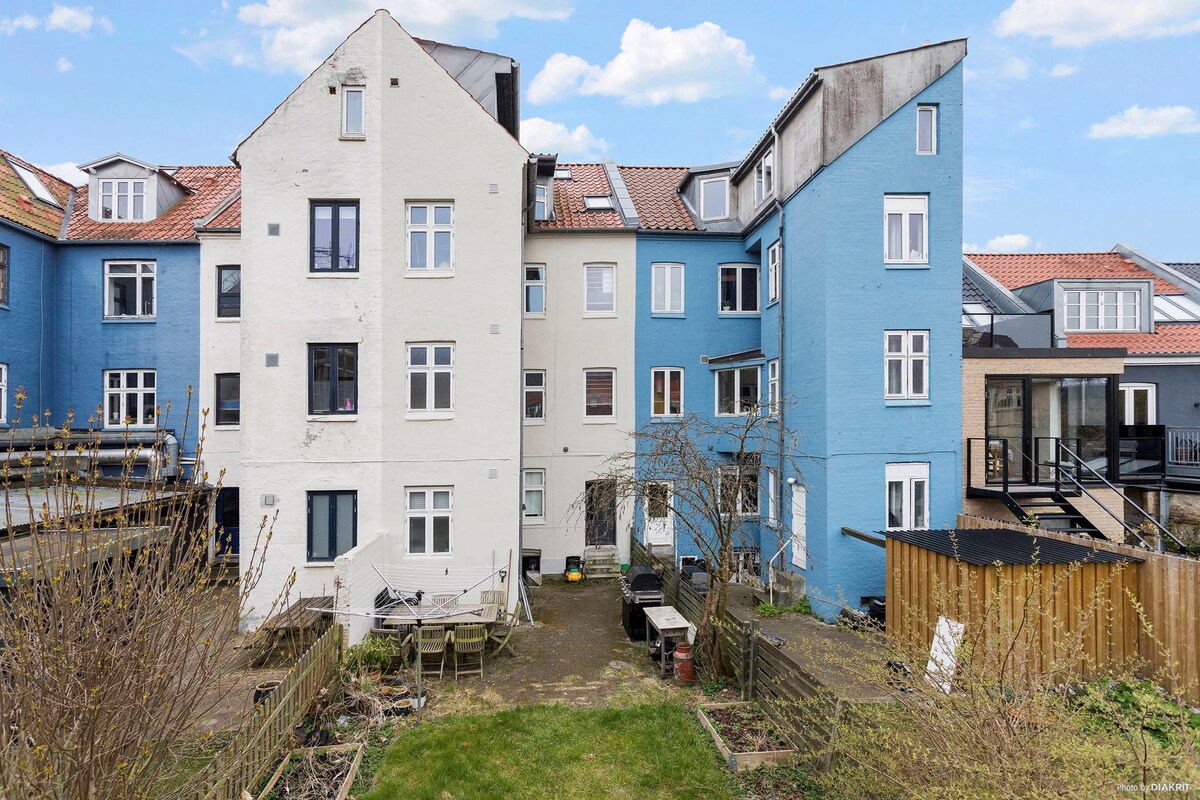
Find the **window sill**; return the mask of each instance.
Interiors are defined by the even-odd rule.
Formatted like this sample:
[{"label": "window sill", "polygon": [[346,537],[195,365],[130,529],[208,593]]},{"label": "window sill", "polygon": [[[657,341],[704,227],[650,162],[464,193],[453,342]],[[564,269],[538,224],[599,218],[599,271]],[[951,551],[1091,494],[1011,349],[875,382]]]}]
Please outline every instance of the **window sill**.
[{"label": "window sill", "polygon": [[772,299],[768,300],[767,305],[766,303],[766,308],[770,308],[779,304],[779,297]]},{"label": "window sill", "polygon": [[326,270],[314,271],[310,270],[307,276],[310,279],[357,279],[359,275],[359,270]]},{"label": "window sill", "polygon": [[685,319],[686,316],[685,312],[671,312],[661,311],[655,312],[651,311],[651,318],[674,319]]},{"label": "window sill", "polygon": [[583,317],[585,319],[614,319],[618,317],[618,313],[614,311],[610,312],[589,312],[585,311]]},{"label": "window sill", "polygon": [[368,137],[364,134],[342,134],[338,137],[340,141],[366,141]]},{"label": "window sill", "polygon": [[10,311],[10,308],[8,304],[0,304],[0,311]]},{"label": "window sill", "polygon": [[124,432],[152,432],[157,430],[156,426],[152,425],[105,425],[103,430],[107,431]]},{"label": "window sill", "polygon": [[930,399],[926,398],[885,398],[885,405],[891,407],[919,407],[932,405]]},{"label": "window sill", "polygon": [[884,261],[884,269],[929,269],[930,265],[929,260],[917,262],[900,262]]},{"label": "window sill", "polygon": [[407,557],[436,559],[443,558],[452,558],[454,553],[418,553],[406,552],[405,555]]},{"label": "window sill", "polygon": [[240,323],[241,319],[239,315],[239,317],[218,317],[214,318],[214,321],[219,324],[236,323]]},{"label": "window sill", "polygon": [[718,313],[719,318],[758,318],[761,316],[761,312],[757,311],[723,311],[719,310]]},{"label": "window sill", "polygon": [[152,323],[156,322],[156,316],[139,316],[117,317],[110,317],[106,316],[103,320],[104,323],[128,324],[137,323]]},{"label": "window sill", "polygon": [[652,424],[661,424],[678,422],[683,419],[684,415],[682,414],[678,414],[676,415],[652,415],[648,421]]},{"label": "window sill", "polygon": [[585,417],[582,421],[583,424],[597,425],[608,424],[616,424],[617,420],[615,416],[610,417]]},{"label": "window sill", "polygon": [[454,419],[454,411],[443,411],[441,412],[406,412],[405,419],[409,421],[442,421]]},{"label": "window sill", "polygon": [[230,431],[240,431],[240,423],[228,423],[224,424],[214,424],[214,431],[219,431],[223,432]]},{"label": "window sill", "polygon": [[528,526],[533,526],[538,527],[545,526],[546,522],[544,517],[542,518],[523,518],[523,525]]},{"label": "window sill", "polygon": [[406,269],[405,277],[417,279],[441,279],[454,277],[454,271],[451,267],[450,269]]},{"label": "window sill", "polygon": [[524,316],[525,319],[546,319],[546,313],[525,313]]},{"label": "window sill", "polygon": [[330,561],[308,561],[303,564],[304,569],[321,569],[336,568],[336,562],[332,560]]},{"label": "window sill", "polygon": [[544,426],[546,423],[544,418],[540,418],[531,419],[527,418],[523,420],[523,425],[528,426]]},{"label": "window sill", "polygon": [[357,422],[357,413],[351,414],[308,414],[305,421],[312,422]]}]

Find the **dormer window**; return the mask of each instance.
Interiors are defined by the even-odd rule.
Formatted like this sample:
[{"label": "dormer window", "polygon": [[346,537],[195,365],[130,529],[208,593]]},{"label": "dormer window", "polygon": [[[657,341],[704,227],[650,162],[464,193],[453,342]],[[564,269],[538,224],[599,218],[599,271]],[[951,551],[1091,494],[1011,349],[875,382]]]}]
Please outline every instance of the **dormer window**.
[{"label": "dormer window", "polygon": [[145,219],[145,180],[103,180],[99,182],[100,192],[100,218],[106,220],[131,221],[140,221]]},{"label": "dormer window", "polygon": [[349,138],[365,138],[364,102],[365,88],[358,85],[358,87],[344,87],[342,93],[342,136]]},{"label": "dormer window", "polygon": [[1067,332],[1140,331],[1141,292],[1137,290],[1068,290],[1063,292],[1066,324],[1065,328]]},{"label": "dormer window", "polygon": [[541,221],[549,219],[548,210],[548,186],[538,183],[535,188],[534,219]]},{"label": "dormer window", "polygon": [[756,205],[771,197],[774,191],[774,158],[773,149],[768,149],[756,165],[755,172],[754,196]]},{"label": "dormer window", "polygon": [[590,195],[584,197],[585,210],[613,210],[612,198],[606,195],[602,196]]},{"label": "dormer window", "polygon": [[729,181],[728,177],[702,179],[699,184],[700,216],[702,221],[717,220],[727,218],[729,214]]}]

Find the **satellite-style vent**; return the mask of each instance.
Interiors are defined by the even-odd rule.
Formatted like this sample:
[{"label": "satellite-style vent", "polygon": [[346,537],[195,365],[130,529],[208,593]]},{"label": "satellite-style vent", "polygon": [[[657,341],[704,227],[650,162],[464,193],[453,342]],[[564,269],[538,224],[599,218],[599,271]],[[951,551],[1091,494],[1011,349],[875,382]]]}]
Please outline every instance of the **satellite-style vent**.
[{"label": "satellite-style vent", "polygon": [[710,359],[708,355],[701,355],[700,358],[700,363],[705,364],[709,363]]},{"label": "satellite-style vent", "polygon": [[265,356],[265,367],[279,367],[279,353],[267,353]]}]

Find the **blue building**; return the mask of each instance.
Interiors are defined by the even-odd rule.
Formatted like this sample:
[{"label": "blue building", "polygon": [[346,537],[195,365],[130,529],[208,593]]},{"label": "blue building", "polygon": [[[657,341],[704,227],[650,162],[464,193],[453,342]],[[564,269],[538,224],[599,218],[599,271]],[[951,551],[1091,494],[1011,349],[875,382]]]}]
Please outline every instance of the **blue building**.
[{"label": "blue building", "polygon": [[[842,607],[859,608],[885,591],[883,551],[843,532],[951,526],[960,507],[962,394],[961,367],[962,67],[967,42],[958,40],[814,70],[741,163],[688,170],[621,168],[638,211],[636,357],[638,427],[672,416],[680,406],[714,424],[746,414],[768,414],[790,436],[779,439],[783,447],[759,447],[758,502],[738,496],[739,512],[746,514],[743,569],[804,591],[820,614],[833,618]],[[638,534],[662,545],[662,525],[641,514]],[[695,544],[675,530],[672,543],[679,556],[695,555]],[[717,453],[730,446],[718,434],[709,445]]]}]

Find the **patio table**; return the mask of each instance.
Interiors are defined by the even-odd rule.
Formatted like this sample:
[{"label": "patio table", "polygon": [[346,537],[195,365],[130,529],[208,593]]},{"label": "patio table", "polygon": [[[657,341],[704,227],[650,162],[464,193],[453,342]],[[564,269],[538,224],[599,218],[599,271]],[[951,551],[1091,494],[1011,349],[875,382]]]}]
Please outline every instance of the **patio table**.
[{"label": "patio table", "polygon": [[660,677],[667,673],[666,658],[667,642],[668,638],[679,638],[687,635],[690,624],[673,606],[645,607],[646,624],[646,638],[647,652],[651,650],[650,644],[651,640],[650,633],[653,628],[662,640],[659,655]]}]

